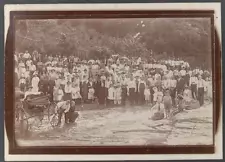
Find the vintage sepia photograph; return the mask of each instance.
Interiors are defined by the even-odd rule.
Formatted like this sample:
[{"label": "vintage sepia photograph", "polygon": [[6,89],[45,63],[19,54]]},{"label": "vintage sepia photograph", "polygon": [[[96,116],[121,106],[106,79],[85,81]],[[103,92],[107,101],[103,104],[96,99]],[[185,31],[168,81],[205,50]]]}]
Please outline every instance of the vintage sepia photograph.
[{"label": "vintage sepia photograph", "polygon": [[158,17],[156,18],[125,18],[59,19],[21,19],[15,20],[14,31],[14,88],[15,92],[14,103],[14,128],[16,141],[19,146],[110,146],[148,145],[152,146],[157,145],[161,146],[176,145],[213,145],[213,97],[212,56],[213,50],[212,43],[213,39],[211,27],[212,23],[210,17],[180,17],[176,18]]}]

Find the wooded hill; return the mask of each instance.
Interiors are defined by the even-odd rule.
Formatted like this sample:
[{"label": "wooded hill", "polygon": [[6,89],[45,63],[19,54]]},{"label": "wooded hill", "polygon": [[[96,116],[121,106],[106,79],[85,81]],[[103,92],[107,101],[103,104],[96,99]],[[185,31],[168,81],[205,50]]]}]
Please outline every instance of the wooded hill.
[{"label": "wooded hill", "polygon": [[34,49],[43,54],[54,55],[58,54],[69,55],[75,55],[84,58],[102,58],[107,57],[113,54],[117,54],[127,56],[138,56],[147,57],[152,54],[154,58],[159,59],[180,58],[189,62],[193,66],[204,67],[211,70],[211,35],[210,18],[151,18],[149,19],[89,19],[69,20],[62,19],[40,20],[16,20],[15,45],[16,52],[23,52],[28,49],[31,53]]}]

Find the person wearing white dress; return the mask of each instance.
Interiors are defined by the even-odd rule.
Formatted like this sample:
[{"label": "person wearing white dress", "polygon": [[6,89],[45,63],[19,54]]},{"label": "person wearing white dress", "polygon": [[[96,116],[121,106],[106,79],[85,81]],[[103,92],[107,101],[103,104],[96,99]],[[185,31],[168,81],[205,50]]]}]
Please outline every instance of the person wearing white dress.
[{"label": "person wearing white dress", "polygon": [[150,99],[150,90],[148,86],[146,86],[144,92],[145,100],[146,104],[149,104],[151,102]]},{"label": "person wearing white dress", "polygon": [[63,100],[64,93],[61,87],[56,87],[55,85],[53,92],[53,98],[55,102],[59,102]]},{"label": "person wearing white dress", "polygon": [[75,83],[76,84],[73,84],[71,91],[72,96],[72,100],[75,101],[76,104],[80,104],[81,102],[81,98],[82,98],[80,93],[80,89],[79,85]]},{"label": "person wearing white dress", "polygon": [[117,86],[116,84],[115,89],[114,102],[115,105],[120,105],[121,104],[122,94],[122,90],[120,84],[119,86],[117,82]]},{"label": "person wearing white dress", "polygon": [[109,87],[108,92],[107,100],[107,104],[108,106],[112,106],[114,103],[115,93],[115,89],[112,83]]},{"label": "person wearing white dress", "polygon": [[34,72],[34,77],[32,79],[32,91],[34,92],[38,92],[39,91],[39,87],[38,84],[39,86],[39,81],[40,81],[39,77],[38,77],[36,72]]}]

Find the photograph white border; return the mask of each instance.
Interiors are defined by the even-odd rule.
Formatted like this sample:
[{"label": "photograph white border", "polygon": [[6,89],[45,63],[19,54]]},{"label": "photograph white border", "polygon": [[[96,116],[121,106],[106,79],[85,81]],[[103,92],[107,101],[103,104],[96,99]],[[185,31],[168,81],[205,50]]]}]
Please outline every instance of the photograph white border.
[{"label": "photograph white border", "polygon": [[[76,11],[101,11],[132,10],[186,10],[214,10],[215,14],[215,20],[214,18],[216,29],[217,29],[220,41],[221,42],[221,3],[132,3],[126,4],[29,4],[7,5],[4,6],[5,30],[4,34],[6,43],[6,37],[9,25],[10,17],[10,11],[63,11],[67,10]],[[10,155],[8,152],[8,143],[6,131],[4,135],[5,153],[5,161],[30,161],[33,159],[36,161],[42,161],[40,160],[49,161],[55,160],[60,161],[79,161],[96,160],[100,161],[105,160],[176,160],[199,159],[219,159],[223,158],[222,142],[222,109],[221,110],[218,132],[215,137],[216,154],[191,154],[187,155],[183,154],[178,154],[170,155],[168,154],[164,156],[160,155],[138,155],[134,154],[130,155],[39,155]],[[222,107],[222,102],[221,104],[221,109]]]}]

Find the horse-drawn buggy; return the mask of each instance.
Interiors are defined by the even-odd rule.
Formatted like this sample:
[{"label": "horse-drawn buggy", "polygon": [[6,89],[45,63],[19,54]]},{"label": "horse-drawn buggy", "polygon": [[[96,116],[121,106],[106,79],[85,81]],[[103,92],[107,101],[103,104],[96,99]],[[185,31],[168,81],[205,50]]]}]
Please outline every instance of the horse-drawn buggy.
[{"label": "horse-drawn buggy", "polygon": [[15,127],[19,128],[15,130],[26,131],[31,130],[35,127],[39,127],[46,123],[49,125],[49,122],[52,127],[56,126],[58,121],[57,117],[58,117],[56,113],[55,112],[55,104],[51,102],[50,103],[49,97],[50,99],[49,95],[41,94],[43,93],[37,94],[30,94],[26,95],[22,92],[18,91],[16,91],[16,95],[15,112],[14,110],[15,118]]}]

